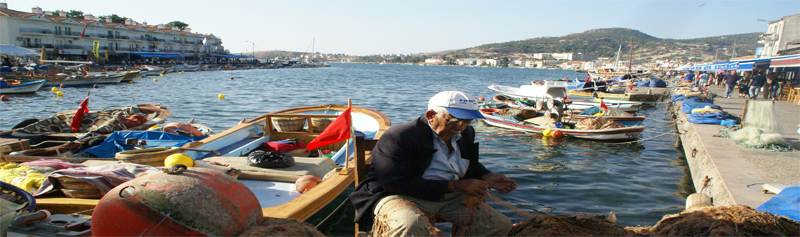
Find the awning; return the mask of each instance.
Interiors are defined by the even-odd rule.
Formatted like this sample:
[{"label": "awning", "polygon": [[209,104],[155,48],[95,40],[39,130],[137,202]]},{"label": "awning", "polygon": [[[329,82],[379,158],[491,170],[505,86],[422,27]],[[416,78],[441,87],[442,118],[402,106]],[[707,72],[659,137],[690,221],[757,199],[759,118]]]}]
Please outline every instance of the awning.
[{"label": "awning", "polygon": [[754,63],[752,62],[748,63],[740,63],[738,66],[737,71],[752,71],[753,67],[754,67]]},{"label": "awning", "polygon": [[36,52],[36,51],[16,46],[12,45],[0,45],[0,55],[11,56],[29,56],[31,57],[36,56],[40,56],[40,53]]},{"label": "awning", "polygon": [[143,57],[158,58],[183,58],[183,56],[179,54],[169,53],[142,53],[136,52],[134,53],[130,53],[136,55]]},{"label": "awning", "polygon": [[228,58],[257,58],[249,55],[226,55],[212,54],[212,56]]},{"label": "awning", "polygon": [[775,67],[800,67],[800,56],[798,56],[793,58],[777,59],[771,61],[770,67],[774,68]]}]

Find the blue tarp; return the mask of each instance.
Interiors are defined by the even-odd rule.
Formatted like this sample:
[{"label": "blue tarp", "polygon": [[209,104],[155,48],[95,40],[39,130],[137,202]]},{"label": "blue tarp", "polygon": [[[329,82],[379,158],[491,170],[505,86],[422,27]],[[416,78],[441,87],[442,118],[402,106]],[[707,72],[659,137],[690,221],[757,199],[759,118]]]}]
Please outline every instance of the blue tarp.
[{"label": "blue tarp", "polygon": [[145,148],[158,147],[164,147],[173,146],[177,147],[193,141],[197,141],[207,137],[208,136],[192,137],[184,136],[175,134],[157,131],[118,131],[111,134],[99,145],[84,149],[81,152],[89,153],[97,157],[104,158],[113,158],[117,152],[125,151],[134,149],[133,146],[125,145],[125,140],[129,138],[136,138],[140,141],[146,141]]},{"label": "blue tarp", "polygon": [[161,58],[183,58],[183,56],[179,54],[169,53],[145,53],[136,52],[130,54],[138,55],[142,57]]},{"label": "blue tarp", "polygon": [[656,79],[654,79],[650,81],[650,87],[661,88],[666,88],[667,86],[666,82],[662,81],[664,80]]},{"label": "blue tarp", "polygon": [[639,87],[650,87],[650,83],[652,82],[649,81],[638,81],[636,86]]},{"label": "blue tarp", "polygon": [[717,109],[721,110],[721,107],[717,105],[703,101],[692,100],[688,99],[684,99],[682,105],[682,112],[686,114],[691,114],[693,109],[703,108],[707,106],[708,106],[713,109]]},{"label": "blue tarp", "polygon": [[716,113],[712,114],[705,113],[693,112],[687,119],[688,122],[695,124],[715,124],[719,125],[721,120],[723,120],[724,116],[721,112]]},{"label": "blue tarp", "polygon": [[779,215],[787,217],[796,221],[800,221],[800,187],[790,187],[784,189],[778,194],[773,197],[755,209],[757,210],[771,213],[775,215]]}]

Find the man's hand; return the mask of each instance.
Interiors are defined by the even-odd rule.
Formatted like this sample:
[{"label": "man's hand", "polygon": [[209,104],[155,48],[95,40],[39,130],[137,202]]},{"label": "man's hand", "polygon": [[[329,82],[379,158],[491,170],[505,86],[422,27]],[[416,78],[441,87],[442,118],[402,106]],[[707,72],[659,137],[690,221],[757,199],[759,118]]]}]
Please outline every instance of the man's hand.
[{"label": "man's hand", "polygon": [[471,195],[483,195],[490,185],[486,181],[474,179],[465,179],[463,180],[453,180],[449,181],[448,186],[448,191],[455,191]]},{"label": "man's hand", "polygon": [[481,177],[488,183],[489,187],[499,191],[501,193],[507,193],[513,191],[518,187],[517,183],[504,175],[500,174],[488,173]]}]

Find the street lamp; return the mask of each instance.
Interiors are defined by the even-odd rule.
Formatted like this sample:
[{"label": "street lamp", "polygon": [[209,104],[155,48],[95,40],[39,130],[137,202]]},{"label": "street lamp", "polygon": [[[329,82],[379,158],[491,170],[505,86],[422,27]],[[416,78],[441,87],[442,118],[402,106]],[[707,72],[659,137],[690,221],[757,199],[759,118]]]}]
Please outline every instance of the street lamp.
[{"label": "street lamp", "polygon": [[254,49],[255,45],[254,42],[249,41],[245,41],[245,42],[249,42],[252,43],[252,47],[253,51],[252,51],[254,59],[255,57],[255,53]]}]

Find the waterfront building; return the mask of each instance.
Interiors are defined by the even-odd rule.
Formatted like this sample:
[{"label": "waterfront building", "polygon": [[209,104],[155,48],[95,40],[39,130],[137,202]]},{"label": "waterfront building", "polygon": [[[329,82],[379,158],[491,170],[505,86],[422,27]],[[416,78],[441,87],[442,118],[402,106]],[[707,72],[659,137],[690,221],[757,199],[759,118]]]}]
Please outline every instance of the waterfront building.
[{"label": "waterfront building", "polygon": [[89,58],[94,49],[93,45],[94,41],[99,42],[98,51],[100,57],[110,61],[133,60],[144,58],[182,58],[186,60],[193,60],[214,59],[214,55],[228,54],[222,45],[222,40],[212,34],[192,33],[190,27],[181,30],[176,27],[167,28],[163,24],[151,25],[136,22],[127,18],[124,23],[113,23],[110,18],[101,19],[90,14],[84,14],[84,18],[71,18],[66,16],[66,12],[60,10],[57,15],[35,6],[30,13],[8,9],[7,3],[1,2],[0,7],[0,44],[19,46],[39,51],[44,49],[49,59],[58,59],[81,60]]},{"label": "waterfront building", "polygon": [[768,28],[767,32],[761,35],[758,42],[765,45],[761,51],[760,57],[771,57],[781,55],[794,54],[790,52],[796,52],[800,46],[800,14],[796,14],[781,18],[781,19],[768,22]]}]

